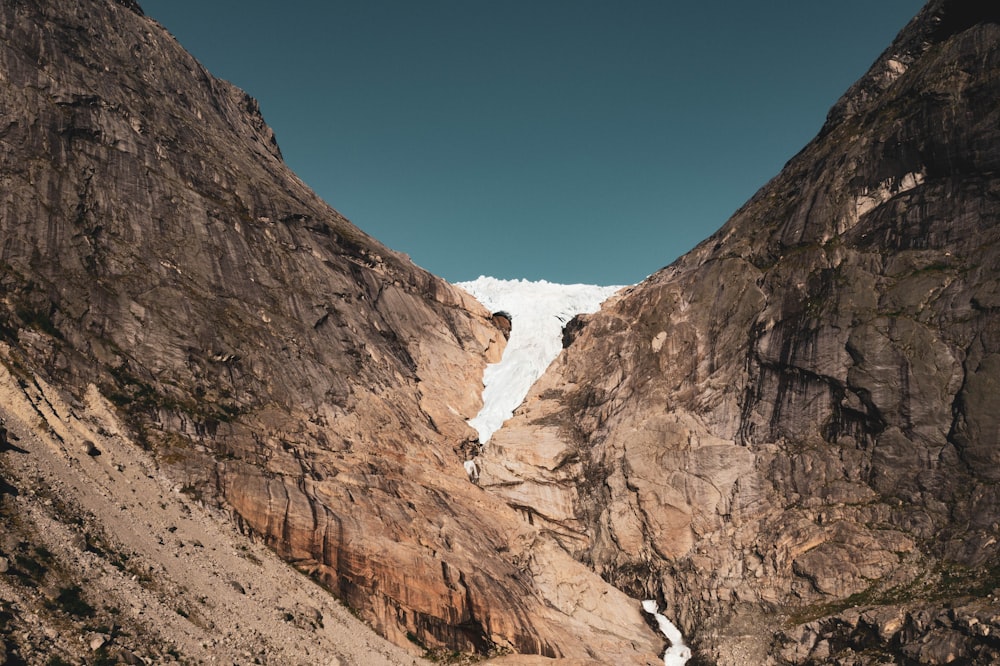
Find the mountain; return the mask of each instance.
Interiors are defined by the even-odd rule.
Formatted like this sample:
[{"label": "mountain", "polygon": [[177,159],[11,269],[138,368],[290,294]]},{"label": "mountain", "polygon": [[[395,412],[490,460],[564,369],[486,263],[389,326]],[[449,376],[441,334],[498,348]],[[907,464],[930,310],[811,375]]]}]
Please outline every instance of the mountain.
[{"label": "mountain", "polygon": [[[323,585],[370,626],[416,655],[439,649],[494,654],[517,652],[640,663],[660,646],[638,604],[574,560],[520,514],[469,481],[462,465],[477,436],[466,422],[481,408],[482,369],[498,358],[506,339],[491,317],[471,296],[420,269],[357,229],[315,195],[289,170],[252,97],[210,74],[132,0],[8,0],[0,4],[0,416],[9,435],[0,454],[0,502],[5,528],[0,544],[0,644],[9,663],[112,658],[112,649],[151,661],[316,663],[308,650],[335,650],[349,663],[377,663],[337,645],[326,602],[307,597],[250,543],[261,543]],[[370,640],[354,628],[344,630],[361,648]]]},{"label": "mountain", "polygon": [[955,0],[932,0],[830,112],[821,132],[717,232],[687,255],[572,326],[571,343],[483,452],[481,484],[554,532],[568,552],[634,597],[659,599],[701,658],[719,664],[997,663],[1000,499],[997,482],[1000,457],[1000,224],[1000,11],[995,4]]},{"label": "mountain", "polygon": [[[467,422],[480,410],[484,367],[500,358],[511,322],[364,234],[318,198],[288,168],[252,97],[209,74],[132,0],[6,0],[0,4],[0,566],[0,663],[145,663],[397,664],[478,654],[505,664],[681,663],[743,664],[997,663],[1000,419],[995,406],[1000,377],[1000,182],[1000,10],[981,1],[932,0],[835,106],[818,136],[712,237],[677,262],[565,326],[562,351],[511,418],[482,446]],[[478,451],[479,482],[470,481],[462,464]],[[381,643],[358,618],[396,644]]]}]

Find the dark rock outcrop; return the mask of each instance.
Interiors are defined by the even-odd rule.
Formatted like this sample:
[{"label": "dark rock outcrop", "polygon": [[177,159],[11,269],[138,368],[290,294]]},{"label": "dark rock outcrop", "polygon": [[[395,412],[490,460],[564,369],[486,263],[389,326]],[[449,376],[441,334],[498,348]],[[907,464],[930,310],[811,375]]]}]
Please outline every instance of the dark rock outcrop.
[{"label": "dark rock outcrop", "polygon": [[379,630],[402,643],[484,652],[496,649],[573,656],[652,653],[657,643],[635,604],[560,551],[509,508],[466,481],[458,451],[476,436],[464,421],[479,411],[482,368],[503,349],[503,336],[477,302],[365,235],[313,194],[284,164],[274,136],[248,94],[212,76],[131,0],[34,0],[3,2],[0,14],[0,360],[27,387],[39,376],[80,402],[91,384],[120,409],[138,443],[150,449],[183,487],[206,499],[215,496],[239,524],[336,592]]},{"label": "dark rock outcrop", "polygon": [[[995,612],[1000,521],[1000,412],[996,408],[1000,374],[1000,29],[993,4],[933,0],[906,28],[863,78],[834,106],[821,133],[719,231],[686,256],[575,325],[566,349],[506,427],[494,435],[483,457],[481,483],[558,534],[564,546],[622,590],[663,599],[705,658],[714,655],[720,663],[836,663],[873,663],[887,655],[930,664],[965,658],[987,664],[997,653],[980,613]],[[890,626],[857,619],[881,613],[900,614]],[[937,619],[952,604],[965,609]],[[872,647],[883,657],[857,656]]]},{"label": "dark rock outcrop", "polygon": [[512,320],[510,315],[505,312],[497,312],[492,314],[492,320],[495,326],[499,329],[506,340],[509,340],[510,335],[512,328]]}]

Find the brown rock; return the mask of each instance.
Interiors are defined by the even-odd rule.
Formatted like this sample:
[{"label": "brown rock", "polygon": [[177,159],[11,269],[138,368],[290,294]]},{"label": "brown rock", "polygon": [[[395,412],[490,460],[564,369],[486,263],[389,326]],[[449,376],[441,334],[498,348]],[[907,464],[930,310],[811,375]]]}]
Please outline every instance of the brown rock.
[{"label": "brown rock", "polygon": [[[565,335],[567,350],[482,455],[481,488],[468,482],[461,464],[475,434],[464,421],[478,411],[481,370],[505,344],[494,318],[470,299],[362,233],[291,175],[254,99],[209,74],[132,2],[38,0],[0,5],[1,172],[5,176],[0,232],[0,325],[4,363],[25,387],[49,381],[79,398],[91,384],[120,409],[136,442],[150,449],[198,502],[220,502],[237,523],[332,589],[393,640],[484,653],[506,650],[605,663],[646,663],[663,642],[643,621],[635,597],[665,600],[674,621],[720,663],[765,663],[772,656],[856,663],[867,648],[935,663],[994,658],[992,620],[943,614],[941,605],[981,594],[996,573],[998,513],[995,389],[1000,379],[998,183],[1000,148],[997,117],[1000,17],[989,3],[934,0],[832,110],[822,133],[713,237],[597,314],[576,319]],[[933,602],[904,610],[897,594],[938,583]],[[871,648],[871,609],[900,611],[904,624],[877,620],[875,634],[894,638]],[[789,633],[798,647],[775,649],[775,632],[806,617],[808,631]]]},{"label": "brown rock", "polygon": [[145,663],[145,662],[129,650],[121,649],[116,652],[116,656],[118,663],[131,665],[132,666],[140,666]]},{"label": "brown rock", "polygon": [[937,666],[954,663],[968,653],[965,637],[955,631],[941,630],[928,635],[920,644],[906,646],[903,651],[920,663]]}]

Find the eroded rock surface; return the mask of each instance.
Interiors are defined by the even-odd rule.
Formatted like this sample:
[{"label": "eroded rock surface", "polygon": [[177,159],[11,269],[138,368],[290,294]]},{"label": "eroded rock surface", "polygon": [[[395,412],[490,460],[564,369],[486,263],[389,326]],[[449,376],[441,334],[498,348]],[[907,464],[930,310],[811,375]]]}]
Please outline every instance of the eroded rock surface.
[{"label": "eroded rock surface", "polygon": [[[928,664],[958,659],[996,660],[996,648],[980,614],[1000,613],[991,591],[998,583],[1000,412],[996,409],[1000,371],[1000,106],[1000,15],[992,4],[934,0],[834,107],[820,134],[714,236],[595,315],[578,319],[565,351],[483,453],[481,484],[517,508],[610,582],[636,596],[660,598],[702,656],[723,663],[870,663],[903,657]],[[888,625],[856,619],[890,613]],[[937,618],[950,603],[970,609]]]},{"label": "eroded rock surface", "polygon": [[641,617],[638,604],[599,579],[499,501],[468,482],[459,453],[476,434],[464,423],[479,410],[482,367],[499,357],[505,337],[474,300],[366,236],[318,198],[288,170],[254,100],[232,85],[214,78],[131,0],[12,1],[0,4],[0,331],[5,366],[25,386],[42,377],[85,413],[84,394],[90,384],[119,409],[136,444],[150,449],[176,482],[210,503],[215,496],[239,524],[329,587],[382,633],[414,650],[439,647],[484,653],[509,651],[642,662],[660,643]]}]

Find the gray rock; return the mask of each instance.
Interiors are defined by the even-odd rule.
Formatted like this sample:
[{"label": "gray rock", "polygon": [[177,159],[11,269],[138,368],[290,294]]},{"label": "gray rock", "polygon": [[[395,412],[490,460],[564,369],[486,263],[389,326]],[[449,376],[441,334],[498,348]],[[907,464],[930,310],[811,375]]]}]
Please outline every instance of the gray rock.
[{"label": "gray rock", "polygon": [[87,643],[91,651],[97,651],[106,646],[110,640],[110,635],[99,633],[92,633],[87,636]]}]

